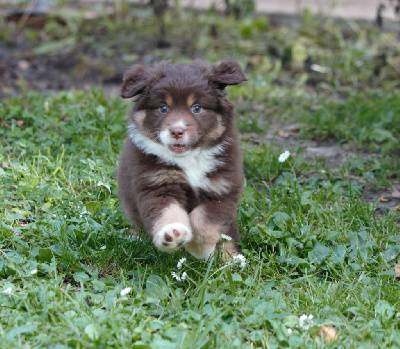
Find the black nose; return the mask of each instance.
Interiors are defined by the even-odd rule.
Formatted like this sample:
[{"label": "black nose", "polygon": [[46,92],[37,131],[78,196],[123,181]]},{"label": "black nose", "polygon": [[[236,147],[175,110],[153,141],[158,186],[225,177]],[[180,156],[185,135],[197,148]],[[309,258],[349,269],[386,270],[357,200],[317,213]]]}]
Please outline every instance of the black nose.
[{"label": "black nose", "polygon": [[183,127],[179,126],[171,126],[169,129],[169,131],[172,137],[176,139],[182,138],[185,132],[185,129]]}]

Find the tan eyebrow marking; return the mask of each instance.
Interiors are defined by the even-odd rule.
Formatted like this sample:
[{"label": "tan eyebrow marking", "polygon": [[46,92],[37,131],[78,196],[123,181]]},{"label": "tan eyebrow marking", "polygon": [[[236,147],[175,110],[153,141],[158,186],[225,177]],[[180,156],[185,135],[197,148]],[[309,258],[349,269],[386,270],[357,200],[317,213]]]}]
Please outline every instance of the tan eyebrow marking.
[{"label": "tan eyebrow marking", "polygon": [[166,102],[169,107],[171,107],[173,104],[173,100],[171,96],[169,95],[167,95],[165,99]]},{"label": "tan eyebrow marking", "polygon": [[188,96],[187,101],[187,105],[189,108],[193,106],[194,103],[195,105],[196,99],[196,98],[194,94],[192,94]]}]

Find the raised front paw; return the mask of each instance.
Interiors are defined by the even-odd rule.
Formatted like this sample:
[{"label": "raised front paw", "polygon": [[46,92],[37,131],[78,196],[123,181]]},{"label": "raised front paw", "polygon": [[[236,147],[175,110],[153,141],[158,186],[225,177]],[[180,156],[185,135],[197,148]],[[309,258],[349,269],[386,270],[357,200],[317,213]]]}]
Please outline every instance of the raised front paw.
[{"label": "raised front paw", "polygon": [[165,226],[155,233],[153,240],[156,247],[160,250],[166,252],[174,252],[187,243],[192,239],[192,233],[190,228],[181,223],[172,223]]}]

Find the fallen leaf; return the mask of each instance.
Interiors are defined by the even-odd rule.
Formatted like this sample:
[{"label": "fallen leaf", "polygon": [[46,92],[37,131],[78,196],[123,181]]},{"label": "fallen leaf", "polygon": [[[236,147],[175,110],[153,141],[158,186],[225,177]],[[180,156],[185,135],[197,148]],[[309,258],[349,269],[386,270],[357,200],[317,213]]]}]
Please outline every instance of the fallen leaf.
[{"label": "fallen leaf", "polygon": [[300,126],[296,124],[292,124],[294,125],[290,125],[286,127],[285,126],[285,131],[286,131],[293,134],[298,133],[300,130]]},{"label": "fallen leaf", "polygon": [[10,13],[6,17],[7,22],[14,22],[18,25],[23,22],[23,27],[27,28],[42,29],[44,28],[46,24],[50,21],[54,21],[63,26],[68,25],[65,19],[61,17],[57,16],[53,16],[49,14],[41,12],[37,12],[39,11],[34,9],[37,7],[39,10],[39,6],[33,6],[34,8],[27,17],[25,11],[16,10]]},{"label": "fallen leaf", "polygon": [[395,266],[395,274],[396,278],[400,278],[400,263],[397,263]]},{"label": "fallen leaf", "polygon": [[5,162],[2,162],[1,165],[2,168],[9,168],[9,163]]},{"label": "fallen leaf", "polygon": [[337,339],[337,332],[335,328],[334,327],[326,326],[322,326],[320,327],[321,331],[317,334],[319,337],[323,337],[325,343],[328,343]]},{"label": "fallen leaf", "polygon": [[22,127],[24,123],[24,121],[22,120],[17,120],[16,124],[17,124],[18,127]]},{"label": "fallen leaf", "polygon": [[400,199],[400,191],[396,189],[392,192],[391,197],[395,199]]},{"label": "fallen leaf", "polygon": [[383,194],[380,196],[380,201],[383,202],[388,202],[390,199]]},{"label": "fallen leaf", "polygon": [[290,136],[291,135],[287,132],[282,131],[284,130],[280,130],[279,129],[278,134],[281,138],[289,138]]},{"label": "fallen leaf", "polygon": [[293,135],[294,135],[300,131],[300,128],[298,126],[294,126],[292,127],[287,128],[284,130],[280,130],[278,131],[278,135],[282,138],[288,138]]}]

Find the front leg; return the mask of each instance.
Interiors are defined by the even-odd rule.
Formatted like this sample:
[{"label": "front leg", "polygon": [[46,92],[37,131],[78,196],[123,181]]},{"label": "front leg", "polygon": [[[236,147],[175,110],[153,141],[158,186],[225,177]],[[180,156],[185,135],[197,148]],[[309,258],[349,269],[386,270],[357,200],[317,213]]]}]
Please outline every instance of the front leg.
[{"label": "front leg", "polygon": [[229,235],[233,240],[225,242],[222,247],[223,251],[223,259],[228,260],[240,250],[235,242],[240,241],[240,235],[237,223],[237,201],[227,198],[225,199],[208,199],[202,204],[196,207],[190,214],[190,221],[193,232],[193,238],[185,245],[185,249],[197,258],[202,259],[208,259],[214,252],[218,244],[221,240],[221,234]]},{"label": "front leg", "polygon": [[185,209],[174,199],[169,197],[148,197],[144,200],[141,200],[140,210],[142,220],[146,230],[152,238],[154,244],[159,250],[170,253],[175,251],[189,242],[192,238],[192,233],[189,216]]},{"label": "front leg", "polygon": [[153,242],[158,249],[165,252],[173,252],[189,242],[192,238],[192,232],[190,225],[189,217],[186,211],[177,203],[172,203],[163,209],[157,219],[156,219],[152,228]]}]

